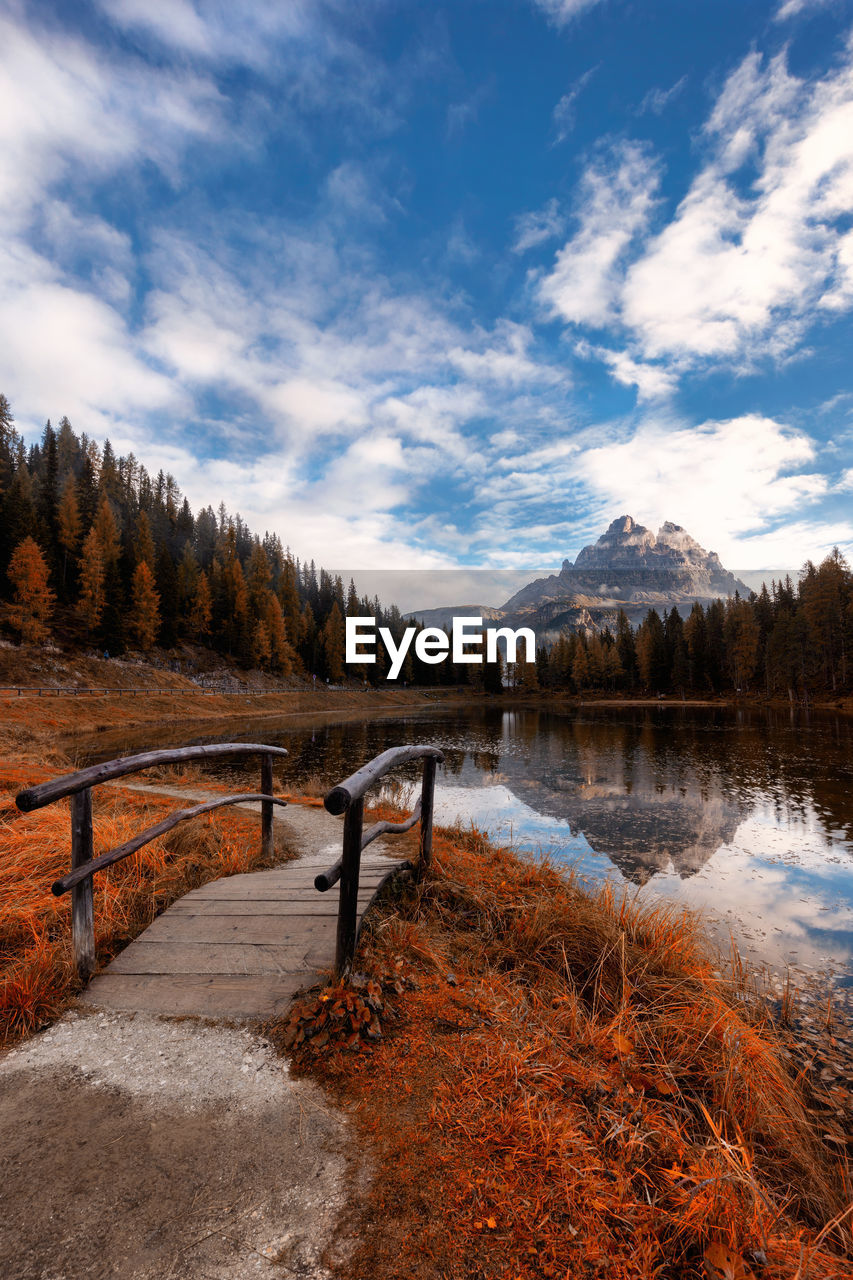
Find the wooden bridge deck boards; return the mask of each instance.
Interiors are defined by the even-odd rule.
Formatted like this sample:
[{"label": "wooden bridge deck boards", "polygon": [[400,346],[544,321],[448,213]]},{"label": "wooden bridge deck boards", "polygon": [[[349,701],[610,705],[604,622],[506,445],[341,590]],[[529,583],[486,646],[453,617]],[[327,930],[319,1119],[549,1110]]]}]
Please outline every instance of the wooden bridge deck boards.
[{"label": "wooden bridge deck boards", "polygon": [[[339,885],[322,895],[313,886],[314,876],[334,861],[326,849],[272,870],[223,878],[190,892],[172,906],[91,981],[82,999],[98,1007],[211,1017],[266,1018],[282,1013],[299,990],[312,985],[332,969],[335,947]],[[360,920],[392,863],[373,847],[364,852],[358,904]]]}]

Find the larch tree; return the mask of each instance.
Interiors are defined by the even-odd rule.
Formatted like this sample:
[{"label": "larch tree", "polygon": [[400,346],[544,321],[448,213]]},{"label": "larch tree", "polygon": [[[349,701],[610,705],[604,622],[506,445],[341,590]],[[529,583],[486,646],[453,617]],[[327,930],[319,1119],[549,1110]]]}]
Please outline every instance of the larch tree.
[{"label": "larch tree", "polygon": [[285,622],[281,606],[277,597],[273,592],[268,591],[264,619],[270,639],[271,663],[272,668],[282,675],[288,675],[292,672],[295,654],[287,638]]},{"label": "larch tree", "polygon": [[149,565],[143,560],[138,563],[134,571],[132,585],[132,607],[130,619],[130,631],[141,649],[146,652],[154,647],[160,627],[159,596],[155,586],[154,575]]},{"label": "larch tree", "polygon": [[8,569],[8,575],[13,587],[13,602],[8,608],[8,617],[11,624],[20,634],[24,642],[37,644],[49,639],[50,631],[48,623],[55,601],[55,596],[49,585],[49,571],[42,550],[32,537],[27,537],[13,550]]},{"label": "larch tree", "polygon": [[84,541],[80,561],[80,589],[77,607],[77,612],[89,636],[98,627],[104,610],[106,598],[105,586],[106,578],[106,568],[104,554],[97,531],[93,526]]},{"label": "larch tree", "polygon": [[100,502],[93,527],[97,533],[105,568],[107,571],[117,564],[120,552],[120,539],[118,527],[112,505],[104,495]]},{"label": "larch tree", "polygon": [[153,572],[155,565],[155,548],[149,520],[145,511],[140,511],[137,518],[133,547],[136,563],[146,563]]},{"label": "larch tree", "polygon": [[251,656],[254,665],[262,669],[270,667],[272,652],[268,627],[263,619],[258,619],[254,624],[252,636]]},{"label": "larch tree", "polygon": [[188,619],[188,633],[190,638],[199,642],[210,633],[212,614],[212,597],[208,577],[204,570],[200,570],[197,577]]}]

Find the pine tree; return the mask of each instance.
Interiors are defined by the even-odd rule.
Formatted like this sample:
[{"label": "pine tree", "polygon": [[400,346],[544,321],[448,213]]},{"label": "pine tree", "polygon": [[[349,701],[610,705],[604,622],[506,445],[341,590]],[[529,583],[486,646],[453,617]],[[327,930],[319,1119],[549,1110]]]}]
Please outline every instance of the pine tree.
[{"label": "pine tree", "polygon": [[13,602],[8,608],[8,620],[20,634],[25,643],[40,644],[49,638],[50,630],[48,623],[55,600],[54,592],[49,588],[49,572],[43,552],[32,537],[27,537],[14,550],[8,568],[8,575],[13,587]]},{"label": "pine tree", "polygon": [[138,563],[133,575],[132,592],[132,609],[130,619],[130,631],[141,649],[146,652],[153,648],[160,628],[159,596],[155,586],[154,575],[149,565],[143,560]]},{"label": "pine tree", "polygon": [[59,545],[63,552],[62,575],[62,589],[64,594],[66,583],[68,558],[74,556],[79,544],[82,530],[74,476],[69,474],[64,485],[58,511],[57,534]]},{"label": "pine tree", "polygon": [[343,615],[336,599],[331,607],[328,617],[322,631],[322,648],[327,675],[332,682],[338,683],[343,679],[345,672],[345,639]]},{"label": "pine tree", "polygon": [[267,598],[272,578],[272,573],[266,553],[260,541],[256,541],[253,546],[246,576],[246,583],[249,606],[252,616],[256,618],[263,618],[266,610]]},{"label": "pine tree", "polygon": [[166,543],[162,543],[156,556],[155,584],[159,599],[160,637],[162,644],[168,647],[176,643],[179,617],[179,588],[178,573]]},{"label": "pine tree", "polygon": [[54,563],[57,544],[58,476],[58,456],[56,435],[48,419],[43,433],[41,448],[41,466],[38,485],[38,513],[43,536],[49,549],[50,561]]},{"label": "pine tree", "polygon": [[727,606],[724,633],[726,653],[731,678],[737,689],[747,688],[756,668],[758,654],[759,628],[752,606],[746,601],[735,597]]},{"label": "pine tree", "polygon": [[0,394],[0,497],[6,492],[10,484],[14,468],[14,448],[16,440],[16,433],[14,429],[14,419],[9,402],[5,395]]},{"label": "pine tree", "polygon": [[33,499],[33,486],[31,476],[25,460],[22,455],[16,465],[9,489],[4,502],[4,517],[3,526],[0,530],[0,543],[6,556],[10,555],[13,548],[31,534],[37,523],[36,511]]}]

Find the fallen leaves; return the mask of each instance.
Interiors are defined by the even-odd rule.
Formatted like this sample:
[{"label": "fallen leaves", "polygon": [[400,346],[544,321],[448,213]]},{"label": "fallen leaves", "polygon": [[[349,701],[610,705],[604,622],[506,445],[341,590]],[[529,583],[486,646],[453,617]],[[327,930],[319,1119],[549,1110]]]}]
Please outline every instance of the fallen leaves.
[{"label": "fallen leaves", "polygon": [[741,1255],[736,1253],[725,1245],[718,1243],[713,1243],[704,1250],[703,1260],[709,1280],[755,1280],[754,1273]]}]

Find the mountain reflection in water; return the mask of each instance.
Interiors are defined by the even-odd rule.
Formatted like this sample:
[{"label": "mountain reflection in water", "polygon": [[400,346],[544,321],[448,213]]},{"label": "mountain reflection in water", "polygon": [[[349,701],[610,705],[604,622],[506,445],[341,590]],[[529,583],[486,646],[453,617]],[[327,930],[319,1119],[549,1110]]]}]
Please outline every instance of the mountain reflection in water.
[{"label": "mountain reflection in water", "polygon": [[[574,862],[585,875],[614,881],[644,899],[663,899],[700,908],[723,941],[733,932],[742,950],[773,965],[836,973],[839,983],[853,982],[853,721],[841,716],[743,708],[670,706],[572,709],[561,715],[542,710],[505,710],[483,704],[371,721],[351,721],[310,729],[248,721],[237,738],[284,744],[291,754],[282,771],[283,786],[295,789],[307,776],[331,786],[383,749],[406,742],[430,742],[444,747],[446,762],[438,777],[436,821],[471,821],[498,840]],[[158,745],[149,731],[144,740],[122,740],[121,749]],[[105,754],[118,754],[114,740]],[[415,784],[417,767],[406,774]]]}]

